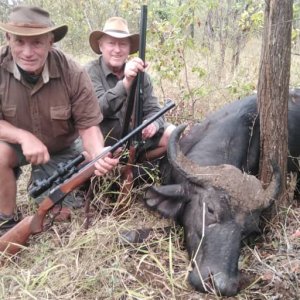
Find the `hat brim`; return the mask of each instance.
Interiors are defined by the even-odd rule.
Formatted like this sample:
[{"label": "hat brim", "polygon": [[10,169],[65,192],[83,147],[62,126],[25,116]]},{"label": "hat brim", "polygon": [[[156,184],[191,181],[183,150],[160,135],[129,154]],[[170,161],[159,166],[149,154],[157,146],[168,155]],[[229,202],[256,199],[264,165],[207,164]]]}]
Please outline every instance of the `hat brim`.
[{"label": "hat brim", "polygon": [[138,51],[139,47],[139,34],[128,34],[117,32],[104,32],[97,30],[99,31],[94,31],[90,34],[89,38],[89,42],[92,49],[95,53],[100,54],[101,54],[101,52],[99,48],[99,41],[103,35],[106,35],[111,36],[117,38],[129,38],[130,42],[130,54],[132,54]]},{"label": "hat brim", "polygon": [[4,31],[15,35],[24,36],[36,36],[51,32],[53,32],[54,36],[54,42],[58,42],[59,41],[66,35],[68,30],[68,26],[66,25],[57,26],[53,27],[38,28],[32,27],[23,27],[5,23],[0,23],[0,29]]}]

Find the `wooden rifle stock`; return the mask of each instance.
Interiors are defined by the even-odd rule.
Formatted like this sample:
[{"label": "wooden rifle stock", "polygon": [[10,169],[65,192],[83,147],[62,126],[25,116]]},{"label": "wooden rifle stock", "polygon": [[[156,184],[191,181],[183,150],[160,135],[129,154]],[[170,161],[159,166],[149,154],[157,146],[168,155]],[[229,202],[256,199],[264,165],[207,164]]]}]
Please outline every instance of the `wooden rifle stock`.
[{"label": "wooden rifle stock", "polygon": [[16,254],[26,243],[31,235],[39,233],[43,231],[43,227],[44,219],[49,210],[56,204],[62,202],[65,196],[84,183],[94,174],[95,169],[95,163],[100,159],[108,155],[108,153],[112,153],[133,137],[139,132],[166,112],[175,106],[174,102],[169,102],[158,112],[142,124],[136,128],[112,146],[106,148],[95,158],[79,170],[64,182],[52,189],[50,192],[39,205],[38,209],[35,215],[26,217],[16,225],[0,237],[0,252],[4,252],[11,255]]},{"label": "wooden rifle stock", "polygon": [[27,216],[10,230],[5,233],[0,239],[0,252],[4,252],[8,254],[13,255],[17,253],[28,240],[30,236],[39,233],[43,231],[43,225],[44,219],[49,210],[54,205],[52,200],[50,198],[46,197],[42,202],[39,207],[35,215]]}]

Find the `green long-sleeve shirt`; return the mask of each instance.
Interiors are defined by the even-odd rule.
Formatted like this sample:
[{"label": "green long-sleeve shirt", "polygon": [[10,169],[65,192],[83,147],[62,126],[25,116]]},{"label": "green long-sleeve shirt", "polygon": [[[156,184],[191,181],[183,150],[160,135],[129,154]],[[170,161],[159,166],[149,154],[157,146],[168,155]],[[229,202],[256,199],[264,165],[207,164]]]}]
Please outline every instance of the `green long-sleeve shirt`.
[{"label": "green long-sleeve shirt", "polygon": [[[122,80],[116,77],[112,72],[105,64],[100,56],[99,58],[90,62],[85,66],[89,74],[93,84],[103,116],[103,120],[100,125],[102,131],[105,136],[109,133],[109,136],[115,139],[119,139],[122,132],[122,127],[126,112],[126,106],[125,104],[128,96]],[[144,76],[144,91],[143,114],[143,120],[144,120],[150,117],[160,110],[160,106],[157,98],[154,94],[150,77],[145,71]],[[163,128],[164,124],[164,117],[161,117],[154,122],[158,128]]]}]

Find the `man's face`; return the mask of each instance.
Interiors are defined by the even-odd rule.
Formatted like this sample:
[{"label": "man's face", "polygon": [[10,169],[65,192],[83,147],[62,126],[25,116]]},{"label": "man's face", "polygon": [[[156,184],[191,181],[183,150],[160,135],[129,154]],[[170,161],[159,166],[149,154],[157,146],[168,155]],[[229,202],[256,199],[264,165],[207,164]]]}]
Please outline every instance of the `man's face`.
[{"label": "man's face", "polygon": [[52,34],[48,33],[43,35],[28,37],[24,36],[20,36],[9,34],[7,34],[7,38],[9,45],[11,49],[13,58],[16,64],[25,71],[37,75],[41,73],[43,69],[46,60],[49,52],[53,43],[53,39]]},{"label": "man's face", "polygon": [[121,38],[123,39],[116,38],[106,35],[105,35],[100,39],[99,44],[99,48],[102,53],[102,56],[104,61],[108,67],[114,71],[119,71],[123,66],[128,57],[130,50],[130,43],[129,38]]}]

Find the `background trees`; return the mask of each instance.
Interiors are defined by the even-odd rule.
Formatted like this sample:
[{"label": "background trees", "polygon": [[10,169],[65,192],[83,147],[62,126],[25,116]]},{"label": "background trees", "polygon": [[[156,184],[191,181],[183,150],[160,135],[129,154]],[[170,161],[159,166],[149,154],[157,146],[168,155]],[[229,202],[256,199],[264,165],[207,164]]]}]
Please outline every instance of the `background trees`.
[{"label": "background trees", "polygon": [[[173,97],[177,101],[182,101],[182,105],[189,108],[189,112],[184,113],[184,118],[201,118],[203,113],[213,109],[226,102],[253,92],[256,88],[263,22],[264,1],[256,0],[154,0],[148,1],[148,25],[146,59],[150,62],[154,82],[157,86],[161,97]],[[60,47],[77,58],[82,64],[94,56],[88,44],[88,37],[91,30],[102,28],[105,20],[110,16],[117,15],[124,17],[128,20],[131,31],[138,32],[140,8],[145,1],[121,0],[100,1],[96,0],[67,0],[63,1],[41,0],[0,0],[0,20],[5,21],[10,7],[17,4],[28,4],[41,6],[49,10],[56,24],[66,23],[69,27],[68,35],[60,42]],[[299,22],[299,0],[294,2],[295,20],[293,27],[293,51],[297,55]],[[297,71],[294,86],[299,83]],[[4,42],[2,34],[0,42]]]},{"label": "background trees", "polygon": [[[264,1],[258,0],[154,0],[148,2],[148,25],[146,58],[150,63],[152,76],[161,97],[172,97],[190,110],[184,114],[183,118],[201,118],[204,112],[214,109],[225,102],[241,97],[254,91],[256,87],[258,71],[258,60],[263,22],[263,9]],[[77,58],[82,64],[94,56],[88,44],[88,37],[91,30],[102,28],[105,20],[110,16],[117,15],[124,17],[128,20],[131,31],[138,32],[138,25],[141,4],[146,1],[120,0],[99,1],[95,0],[67,0],[63,1],[41,0],[0,0],[0,20],[5,21],[10,7],[17,4],[28,4],[41,6],[49,10],[56,24],[66,23],[69,27],[68,35],[60,42],[60,47]],[[293,31],[294,45],[297,45],[299,22],[295,22]],[[295,1],[295,7],[299,7],[299,1]],[[2,34],[0,42],[4,42]]]}]

